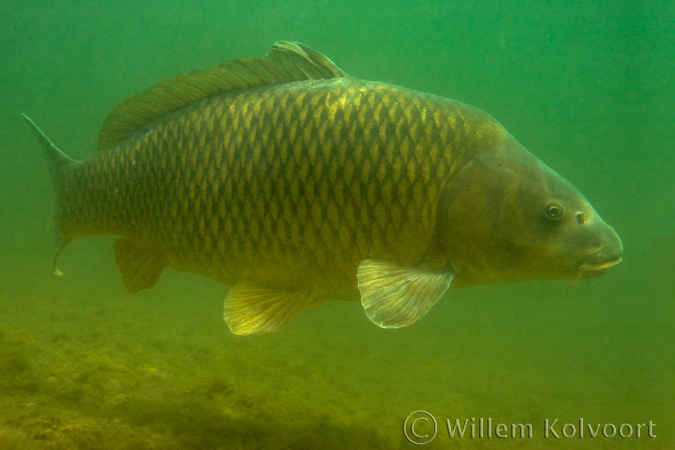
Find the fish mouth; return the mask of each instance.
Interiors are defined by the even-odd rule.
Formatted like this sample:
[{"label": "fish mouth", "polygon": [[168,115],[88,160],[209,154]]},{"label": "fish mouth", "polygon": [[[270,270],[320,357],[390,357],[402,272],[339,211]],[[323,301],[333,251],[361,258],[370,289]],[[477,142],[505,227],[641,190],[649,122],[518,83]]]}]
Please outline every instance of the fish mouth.
[{"label": "fish mouth", "polygon": [[595,264],[584,264],[581,270],[586,271],[599,271],[607,269],[613,266],[618,264],[622,261],[622,257],[618,257],[606,261]]},{"label": "fish mouth", "polygon": [[618,254],[608,251],[606,246],[603,246],[588,257],[581,261],[577,267],[577,270],[583,272],[596,272],[603,271],[622,262],[622,257]]},{"label": "fish mouth", "polygon": [[618,264],[622,261],[622,256],[608,255],[602,253],[603,247],[595,252],[590,256],[581,261],[576,268],[576,275],[567,290],[569,291],[581,278],[585,279],[598,277],[604,274],[608,268]]}]

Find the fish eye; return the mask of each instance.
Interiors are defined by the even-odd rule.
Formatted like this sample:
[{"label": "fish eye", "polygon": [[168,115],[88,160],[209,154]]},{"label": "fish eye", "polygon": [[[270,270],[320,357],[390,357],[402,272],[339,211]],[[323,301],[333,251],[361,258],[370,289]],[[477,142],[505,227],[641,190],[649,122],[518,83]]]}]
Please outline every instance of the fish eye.
[{"label": "fish eye", "polygon": [[564,210],[563,206],[556,202],[552,202],[547,204],[545,208],[545,215],[547,219],[554,221],[561,220],[564,215]]}]

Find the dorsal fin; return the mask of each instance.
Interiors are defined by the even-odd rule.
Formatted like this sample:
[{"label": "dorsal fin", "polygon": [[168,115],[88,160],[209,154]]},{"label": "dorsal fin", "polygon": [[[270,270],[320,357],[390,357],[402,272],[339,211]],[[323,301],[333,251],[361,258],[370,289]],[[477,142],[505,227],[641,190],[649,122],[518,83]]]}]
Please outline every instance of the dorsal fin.
[{"label": "dorsal fin", "polygon": [[115,107],[103,123],[99,136],[98,150],[105,150],[114,146],[128,138],[138,128],[168,113],[207,97],[213,96],[227,91],[247,88],[257,86],[313,79],[327,79],[347,76],[328,57],[298,42],[280,41],[274,44],[270,52],[264,58],[243,58],[226,62],[221,65],[203,70],[198,70],[166,80]]}]

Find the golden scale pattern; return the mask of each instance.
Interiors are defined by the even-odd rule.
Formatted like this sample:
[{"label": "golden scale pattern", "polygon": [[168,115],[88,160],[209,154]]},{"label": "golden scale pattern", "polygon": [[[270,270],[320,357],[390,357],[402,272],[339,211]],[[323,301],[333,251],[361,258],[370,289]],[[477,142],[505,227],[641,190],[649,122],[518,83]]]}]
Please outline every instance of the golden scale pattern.
[{"label": "golden scale pattern", "polygon": [[366,257],[413,263],[425,253],[434,240],[437,205],[443,182],[469,157],[486,130],[469,126],[480,111],[452,101],[383,84],[343,78],[264,86],[208,98],[162,118],[117,147],[85,162],[64,179],[72,193],[61,214],[73,222],[63,224],[64,231],[71,229],[91,234],[109,233],[124,235],[166,252],[172,264],[230,283],[237,280],[238,269],[268,260],[295,271],[307,267],[328,279],[354,277],[358,264]]}]

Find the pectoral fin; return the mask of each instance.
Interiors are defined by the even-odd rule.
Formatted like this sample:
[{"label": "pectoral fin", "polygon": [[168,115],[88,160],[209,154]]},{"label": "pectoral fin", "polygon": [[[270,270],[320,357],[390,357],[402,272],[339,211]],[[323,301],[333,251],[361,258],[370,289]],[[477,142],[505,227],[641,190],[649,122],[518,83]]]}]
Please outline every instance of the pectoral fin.
[{"label": "pectoral fin", "polygon": [[234,334],[243,335],[263,333],[277,330],[294,318],[300,311],[311,303],[312,297],[311,293],[307,291],[297,291],[275,288],[269,288],[237,283],[230,291],[225,301],[224,316],[226,323]]},{"label": "pectoral fin", "polygon": [[391,262],[369,259],[362,262],[359,266],[357,273],[358,287],[361,294],[361,300],[367,316],[373,322],[383,328],[397,328],[410,325],[420,319],[448,289],[455,274],[451,271],[440,272],[416,267],[407,267]]},{"label": "pectoral fin", "polygon": [[168,266],[169,262],[163,254],[143,246],[128,238],[120,238],[114,243],[113,248],[116,258],[116,262],[120,271],[125,288],[131,293],[135,293],[142,289],[148,289],[153,287],[158,280],[164,268]]}]

